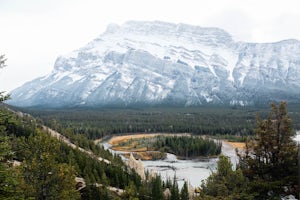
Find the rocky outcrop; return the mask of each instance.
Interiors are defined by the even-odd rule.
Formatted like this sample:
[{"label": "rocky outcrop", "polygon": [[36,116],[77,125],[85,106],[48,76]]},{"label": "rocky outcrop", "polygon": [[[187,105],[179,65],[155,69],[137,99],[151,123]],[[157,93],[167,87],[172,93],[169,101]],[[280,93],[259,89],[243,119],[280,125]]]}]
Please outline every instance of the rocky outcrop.
[{"label": "rocky outcrop", "polygon": [[193,199],[193,198],[195,195],[195,188],[190,184],[192,183],[189,183],[188,188],[189,198],[192,199]]},{"label": "rocky outcrop", "polygon": [[140,174],[141,179],[144,180],[146,179],[144,166],[141,160],[140,159],[138,160],[135,159],[132,153],[131,153],[129,158],[126,163],[128,167],[134,170],[135,170],[135,171],[139,176]]},{"label": "rocky outcrop", "polygon": [[163,193],[164,198],[166,199],[170,199],[171,195],[170,189],[168,188],[166,188]]},{"label": "rocky outcrop", "polygon": [[82,189],[86,187],[86,183],[84,178],[76,177],[75,178],[76,186],[76,190],[80,191]]}]

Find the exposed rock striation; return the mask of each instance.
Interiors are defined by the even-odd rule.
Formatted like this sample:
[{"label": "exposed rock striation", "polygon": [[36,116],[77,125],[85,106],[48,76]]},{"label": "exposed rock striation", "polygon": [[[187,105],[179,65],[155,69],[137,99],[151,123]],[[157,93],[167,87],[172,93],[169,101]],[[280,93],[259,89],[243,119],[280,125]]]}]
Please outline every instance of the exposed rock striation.
[{"label": "exposed rock striation", "polygon": [[296,40],[286,40],[274,43],[257,43],[235,42],[230,35],[223,30],[216,28],[206,28],[184,24],[175,24],[163,22],[145,22],[131,21],[121,25],[109,25],[105,33],[83,47],[68,54],[57,58],[52,72],[44,77],[38,78],[12,91],[12,99],[9,103],[18,106],[70,107],[81,106],[93,107],[98,106],[164,105],[174,105],[193,106],[209,104],[237,105],[247,105],[265,103],[270,101],[285,100],[296,102],[300,102],[300,42]]}]

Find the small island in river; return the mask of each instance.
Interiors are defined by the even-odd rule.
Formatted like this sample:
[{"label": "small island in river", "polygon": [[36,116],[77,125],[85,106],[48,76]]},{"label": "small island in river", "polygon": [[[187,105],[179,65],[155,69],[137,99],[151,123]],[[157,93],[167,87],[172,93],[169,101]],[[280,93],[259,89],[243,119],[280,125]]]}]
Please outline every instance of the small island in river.
[{"label": "small island in river", "polygon": [[206,137],[194,136],[190,134],[137,134],[135,135],[130,135],[116,136],[110,139],[109,143],[113,146],[110,148],[116,151],[123,152],[124,156],[127,157],[132,153],[136,159],[147,160],[157,160],[166,158],[166,153],[171,153],[176,155],[178,159],[210,158],[215,157],[221,153],[222,143]]}]

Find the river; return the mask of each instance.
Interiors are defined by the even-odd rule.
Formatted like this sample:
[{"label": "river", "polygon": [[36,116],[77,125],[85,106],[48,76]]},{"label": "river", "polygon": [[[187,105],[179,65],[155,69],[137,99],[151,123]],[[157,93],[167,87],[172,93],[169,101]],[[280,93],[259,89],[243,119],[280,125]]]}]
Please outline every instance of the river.
[{"label": "river", "polygon": [[[212,171],[216,170],[217,162],[218,158],[204,159],[182,160],[178,160],[175,155],[168,153],[166,159],[162,160],[148,161],[142,161],[145,168],[145,170],[152,171],[157,174],[160,174],[163,180],[169,178],[173,179],[174,175],[176,175],[177,180],[179,188],[181,188],[185,180],[194,187],[200,186],[202,180],[205,180],[210,175]],[[222,142],[222,153],[230,158],[235,167],[238,159],[235,152],[234,148],[226,142]],[[123,159],[127,159],[121,155],[125,152],[114,151],[110,149],[110,144],[106,143],[102,143],[105,149],[109,149],[112,153],[116,153],[122,156]]]}]

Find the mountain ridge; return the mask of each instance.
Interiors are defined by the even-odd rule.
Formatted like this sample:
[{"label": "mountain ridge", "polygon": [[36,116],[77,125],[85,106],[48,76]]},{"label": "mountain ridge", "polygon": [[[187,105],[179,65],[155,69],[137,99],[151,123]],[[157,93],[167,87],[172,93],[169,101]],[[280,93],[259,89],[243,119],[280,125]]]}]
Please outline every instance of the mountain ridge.
[{"label": "mountain ridge", "polygon": [[160,21],[148,22],[129,21],[122,25],[109,24],[105,32],[85,46],[66,55],[57,58],[52,72],[46,76],[35,79],[12,91],[12,99],[9,103],[19,106],[47,106],[51,107],[78,106],[105,106],[116,105],[120,106],[141,105],[171,105],[194,106],[210,104],[239,105],[251,105],[273,101],[286,100],[299,103],[300,97],[300,41],[292,39],[285,40],[274,43],[255,43],[235,42],[229,34],[220,28],[206,28],[184,24],[174,24]]}]

